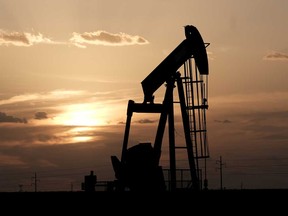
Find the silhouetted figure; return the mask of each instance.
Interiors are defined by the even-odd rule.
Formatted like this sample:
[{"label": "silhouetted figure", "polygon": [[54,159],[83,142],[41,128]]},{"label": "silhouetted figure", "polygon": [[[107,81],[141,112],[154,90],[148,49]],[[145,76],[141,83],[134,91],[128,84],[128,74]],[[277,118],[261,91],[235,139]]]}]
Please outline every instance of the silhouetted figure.
[{"label": "silhouetted figure", "polygon": [[97,177],[98,176],[94,175],[93,171],[90,171],[90,175],[86,175],[84,179],[85,180],[83,184],[82,182],[82,190],[84,190],[86,192],[95,192],[95,188],[97,181]]}]

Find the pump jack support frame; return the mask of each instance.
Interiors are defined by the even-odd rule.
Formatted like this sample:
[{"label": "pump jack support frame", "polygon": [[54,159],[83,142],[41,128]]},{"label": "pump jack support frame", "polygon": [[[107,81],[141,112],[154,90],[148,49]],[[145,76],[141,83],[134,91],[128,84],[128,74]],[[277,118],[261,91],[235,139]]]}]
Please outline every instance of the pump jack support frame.
[{"label": "pump jack support frame", "polygon": [[189,119],[187,113],[185,109],[185,99],[182,81],[179,72],[176,72],[167,83],[163,104],[145,103],[136,103],[132,100],[129,100],[128,104],[126,124],[123,143],[122,153],[121,157],[121,161],[125,161],[126,154],[128,145],[128,141],[130,129],[131,121],[133,113],[161,113],[159,121],[156,135],[154,145],[154,149],[156,157],[155,164],[159,165],[161,155],[161,151],[163,138],[166,123],[168,117],[169,143],[170,171],[171,186],[170,190],[175,192],[176,188],[176,162],[175,145],[174,122],[174,111],[173,90],[175,86],[175,80],[177,84],[181,111],[184,131],[190,169],[190,173],[192,182],[192,188],[195,190],[200,190],[199,177],[197,174],[197,171],[195,163],[195,159],[193,151],[193,146],[189,130]]}]

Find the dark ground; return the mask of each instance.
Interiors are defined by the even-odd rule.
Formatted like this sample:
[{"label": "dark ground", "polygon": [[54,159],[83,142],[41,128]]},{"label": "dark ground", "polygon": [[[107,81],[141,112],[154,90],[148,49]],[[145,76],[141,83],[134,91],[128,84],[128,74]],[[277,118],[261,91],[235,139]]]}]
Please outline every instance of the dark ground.
[{"label": "dark ground", "polygon": [[287,213],[288,205],[287,201],[288,197],[288,189],[280,189],[250,190],[213,190],[194,192],[190,191],[153,193],[113,192],[28,192],[0,193],[0,206],[4,215],[15,215],[20,213],[25,215],[29,215],[34,213],[38,215],[87,215],[131,215],[135,216],[142,215],[148,216],[161,215],[173,215],[177,216],[188,215],[206,215],[210,214],[217,215],[253,215],[268,214],[277,216]]},{"label": "dark ground", "polygon": [[148,202],[151,204],[164,203],[178,204],[185,205],[185,203],[212,203],[223,202],[223,205],[236,203],[251,204],[261,203],[262,206],[266,203],[270,204],[277,202],[282,203],[284,201],[288,211],[288,189],[244,189],[242,190],[222,190],[192,191],[161,192],[153,193],[155,192],[127,192],[129,191],[121,192],[117,192],[113,191],[109,192],[105,191],[93,192],[18,192],[0,192],[0,204],[13,202],[17,203],[26,202],[42,204],[46,202],[52,204],[58,205],[60,204],[69,203],[73,206],[78,204],[97,205],[117,204],[121,202],[127,202],[125,205],[129,206],[129,204],[133,203],[137,205]]}]

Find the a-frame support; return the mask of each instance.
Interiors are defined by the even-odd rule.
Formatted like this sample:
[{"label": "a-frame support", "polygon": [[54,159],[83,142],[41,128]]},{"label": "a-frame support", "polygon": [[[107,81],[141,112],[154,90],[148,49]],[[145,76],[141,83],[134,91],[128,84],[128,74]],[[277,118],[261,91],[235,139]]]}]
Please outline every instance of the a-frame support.
[{"label": "a-frame support", "polygon": [[199,178],[197,174],[197,169],[195,163],[195,158],[194,156],[192,142],[189,129],[189,119],[186,110],[185,97],[181,78],[179,73],[175,73],[173,77],[168,81],[166,83],[166,90],[164,100],[162,104],[146,103],[136,103],[131,100],[128,103],[126,124],[124,136],[122,152],[121,161],[122,164],[125,164],[126,159],[126,155],[128,148],[128,141],[131,122],[132,116],[134,112],[139,113],[161,113],[158,125],[157,131],[153,148],[154,148],[154,162],[157,167],[160,162],[161,152],[163,137],[166,125],[167,117],[168,119],[169,148],[170,168],[170,190],[175,192],[176,188],[176,167],[175,138],[174,115],[174,107],[173,90],[175,87],[175,82],[177,82],[178,91],[182,116],[183,124],[185,135],[186,146],[187,150],[191,176],[192,184],[192,188],[199,191]]}]

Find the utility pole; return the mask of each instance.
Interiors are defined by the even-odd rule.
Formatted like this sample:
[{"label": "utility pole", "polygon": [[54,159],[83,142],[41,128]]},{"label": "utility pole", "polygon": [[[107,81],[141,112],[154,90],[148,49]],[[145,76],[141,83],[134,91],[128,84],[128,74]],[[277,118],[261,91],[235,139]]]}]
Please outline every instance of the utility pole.
[{"label": "utility pole", "polygon": [[73,192],[73,182],[71,182],[71,192]]},{"label": "utility pole", "polygon": [[37,182],[41,180],[39,180],[37,179],[37,175],[35,171],[34,177],[32,177],[32,180],[34,180],[34,183],[32,183],[32,186],[34,184],[35,191],[36,193],[37,191]]},{"label": "utility pole", "polygon": [[19,192],[23,192],[23,184],[19,184]]},{"label": "utility pole", "polygon": [[223,190],[223,175],[222,171],[223,169],[222,170],[223,165],[225,165],[222,161],[222,156],[220,156],[220,160],[217,160],[216,163],[219,164],[220,176],[220,189]]}]

